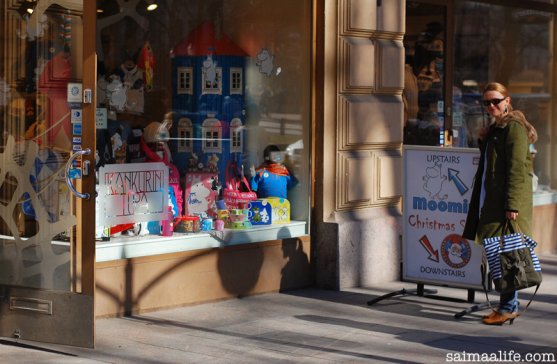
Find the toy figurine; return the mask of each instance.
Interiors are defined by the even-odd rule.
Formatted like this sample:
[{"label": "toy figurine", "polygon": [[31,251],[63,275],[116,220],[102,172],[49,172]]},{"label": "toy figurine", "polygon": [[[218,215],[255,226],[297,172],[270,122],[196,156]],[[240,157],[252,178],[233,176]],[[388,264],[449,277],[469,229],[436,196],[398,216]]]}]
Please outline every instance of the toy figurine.
[{"label": "toy figurine", "polygon": [[169,167],[169,185],[173,188],[178,208],[178,214],[182,215],[183,194],[180,185],[180,176],[177,168],[171,162],[171,155],[167,143],[169,139],[169,130],[172,124],[172,117],[171,113],[167,113],[163,123],[156,122],[152,122],[146,126],[142,137],[140,141],[140,147],[146,157],[146,162],[162,162]]},{"label": "toy figurine", "polygon": [[219,158],[218,158],[217,154],[213,153],[208,159],[208,167],[209,171],[214,172],[218,172],[218,162]]},{"label": "toy figurine", "polygon": [[250,183],[252,190],[256,192],[259,198],[274,197],[287,198],[287,190],[296,185],[298,181],[289,171],[287,167],[283,163],[284,159],[283,154],[277,146],[273,145],[268,145],[264,151],[264,156],[265,162],[256,169],[252,166],[250,170],[252,175]]}]

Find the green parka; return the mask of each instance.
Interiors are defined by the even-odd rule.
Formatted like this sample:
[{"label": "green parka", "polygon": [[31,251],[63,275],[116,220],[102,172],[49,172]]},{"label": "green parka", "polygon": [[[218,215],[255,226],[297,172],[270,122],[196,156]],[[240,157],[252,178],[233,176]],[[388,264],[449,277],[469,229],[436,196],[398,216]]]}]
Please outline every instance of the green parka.
[{"label": "green parka", "polygon": [[[529,149],[529,142],[526,129],[518,120],[510,118],[504,127],[492,125],[489,130],[487,136],[480,146],[481,155],[474,181],[474,185],[465,226],[462,236],[480,243],[485,237],[501,236],[501,226],[506,220],[506,211],[514,211],[518,212],[517,222],[522,232],[531,236],[532,205],[532,159]],[[486,165],[484,186],[485,190],[485,197],[481,214],[479,210],[482,176]]]}]

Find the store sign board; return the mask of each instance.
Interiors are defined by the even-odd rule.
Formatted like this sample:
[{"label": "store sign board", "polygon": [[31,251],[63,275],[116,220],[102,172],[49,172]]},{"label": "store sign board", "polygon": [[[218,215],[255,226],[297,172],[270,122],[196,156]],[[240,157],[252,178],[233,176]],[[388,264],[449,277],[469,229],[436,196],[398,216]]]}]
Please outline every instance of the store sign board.
[{"label": "store sign board", "polygon": [[163,163],[138,163],[134,164],[116,164],[106,165],[99,169],[98,201],[99,206],[97,219],[99,226],[112,226],[118,224],[165,220],[168,216],[168,184],[169,180],[168,167]]},{"label": "store sign board", "polygon": [[403,240],[403,280],[421,283],[426,283],[473,289],[482,289],[480,264],[482,259],[482,247],[461,237],[467,214],[471,197],[474,176],[479,160],[479,152],[475,149],[432,147],[404,146],[404,195],[403,199],[404,213]]}]

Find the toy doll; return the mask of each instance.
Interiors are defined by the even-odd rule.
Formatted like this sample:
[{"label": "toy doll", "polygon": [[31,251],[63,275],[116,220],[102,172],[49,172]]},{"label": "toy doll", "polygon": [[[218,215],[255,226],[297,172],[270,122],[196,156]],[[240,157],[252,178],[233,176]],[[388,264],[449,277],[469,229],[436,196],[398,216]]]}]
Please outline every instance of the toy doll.
[{"label": "toy doll", "polygon": [[180,177],[178,169],[171,162],[171,155],[167,143],[169,139],[169,130],[172,124],[172,118],[171,113],[166,113],[164,122],[162,124],[158,122],[152,122],[145,127],[143,135],[140,141],[140,148],[144,153],[146,158],[146,162],[162,162],[169,167],[169,186],[171,186],[174,191],[174,193],[178,207],[178,214],[182,215],[183,193],[180,184]]},{"label": "toy doll", "polygon": [[264,151],[264,156],[265,162],[256,169],[252,167],[250,170],[252,175],[250,183],[252,190],[256,192],[259,198],[274,197],[287,198],[287,190],[296,185],[298,181],[289,171],[287,167],[283,163],[283,154],[277,146],[273,145],[268,145]]}]

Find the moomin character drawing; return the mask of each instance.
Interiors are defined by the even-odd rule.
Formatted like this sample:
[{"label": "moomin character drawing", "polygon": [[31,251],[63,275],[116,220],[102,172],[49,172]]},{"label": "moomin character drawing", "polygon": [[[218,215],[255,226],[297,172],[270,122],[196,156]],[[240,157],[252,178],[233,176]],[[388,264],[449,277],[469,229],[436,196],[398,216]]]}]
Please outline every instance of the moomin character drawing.
[{"label": "moomin character drawing", "polygon": [[429,197],[433,199],[444,200],[449,196],[446,194],[441,197],[441,193],[443,189],[443,185],[448,179],[446,175],[442,175],[441,164],[435,164],[434,166],[426,168],[426,173],[422,178],[424,182],[423,189],[429,193]]}]

